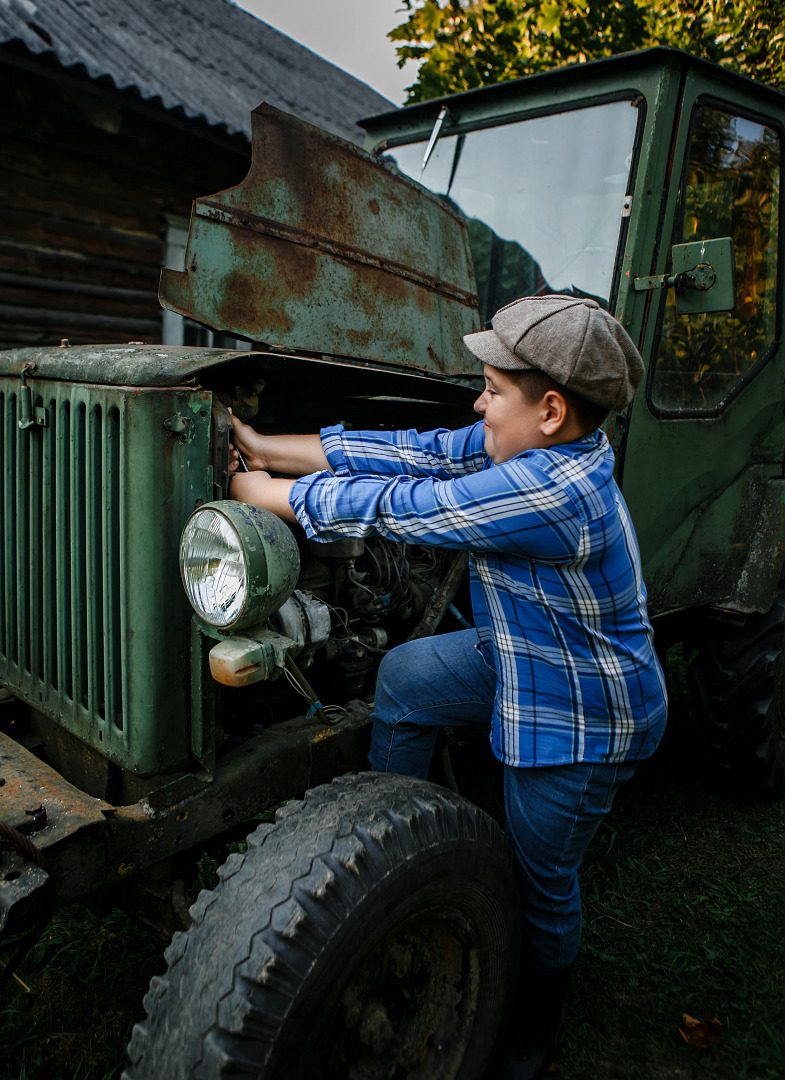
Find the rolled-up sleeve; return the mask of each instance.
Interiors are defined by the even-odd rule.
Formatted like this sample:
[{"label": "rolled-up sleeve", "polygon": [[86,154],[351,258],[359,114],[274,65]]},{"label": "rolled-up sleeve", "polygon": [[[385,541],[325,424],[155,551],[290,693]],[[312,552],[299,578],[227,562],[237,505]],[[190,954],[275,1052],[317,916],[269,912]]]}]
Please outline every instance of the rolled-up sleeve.
[{"label": "rolled-up sleeve", "polygon": [[322,446],[331,468],[337,477],[353,474],[402,475],[418,477],[435,476],[443,479],[475,472],[483,468],[485,461],[483,426],[479,423],[458,430],[438,429],[423,434],[414,429],[399,431],[347,431],[339,424],[320,431]]},{"label": "rolled-up sleeve", "polygon": [[376,534],[388,539],[448,548],[506,552],[537,558],[560,561],[572,559],[580,554],[582,528],[572,500],[544,471],[519,459],[446,481],[437,477],[383,476],[364,474],[335,476],[326,472],[306,476],[295,482],[290,494],[290,504],[309,537],[324,540],[346,535],[359,537]]}]

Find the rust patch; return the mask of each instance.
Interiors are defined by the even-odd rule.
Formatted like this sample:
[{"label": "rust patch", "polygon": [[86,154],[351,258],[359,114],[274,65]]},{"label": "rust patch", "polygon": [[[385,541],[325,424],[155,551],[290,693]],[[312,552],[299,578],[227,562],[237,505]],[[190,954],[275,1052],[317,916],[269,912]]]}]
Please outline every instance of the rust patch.
[{"label": "rust patch", "polygon": [[460,336],[475,327],[477,306],[465,227],[443,204],[395,169],[339,138],[263,104],[253,114],[254,144],[252,166],[243,183],[217,196],[197,199],[188,250],[201,270],[173,283],[166,275],[165,304],[208,325],[279,346],[439,372],[465,368]]},{"label": "rust patch", "polygon": [[[318,273],[318,256],[308,249],[294,247],[284,241],[270,239],[262,247],[272,262],[272,270],[263,275],[234,270],[221,285],[223,300],[218,301],[217,309],[219,325],[246,333],[257,333],[265,339],[275,340],[292,334],[295,330],[295,323],[287,313],[287,303],[294,299],[307,296]],[[240,248],[247,244],[251,250],[245,264],[252,268],[258,265],[260,246],[256,237],[243,240],[238,233],[234,239]]]},{"label": "rust patch", "polygon": [[284,287],[283,292],[290,297],[306,297],[310,291],[310,287],[317,277],[320,257],[317,252],[310,249],[297,247],[284,241],[272,241],[268,250],[275,260],[277,292],[281,292],[281,283]]},{"label": "rust patch", "polygon": [[434,307],[434,294],[423,290],[418,290],[415,294],[415,301],[419,310],[425,314],[429,315],[433,313]]}]

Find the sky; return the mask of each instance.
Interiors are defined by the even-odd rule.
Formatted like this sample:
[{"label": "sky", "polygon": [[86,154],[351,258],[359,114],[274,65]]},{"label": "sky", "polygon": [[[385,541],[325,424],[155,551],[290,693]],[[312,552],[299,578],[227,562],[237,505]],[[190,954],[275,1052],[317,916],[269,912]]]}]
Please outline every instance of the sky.
[{"label": "sky", "polygon": [[406,13],[401,0],[233,0],[238,5],[366,83],[397,105],[403,104],[406,87],[416,79],[416,64],[408,61],[403,70],[398,69],[395,45],[386,38],[386,33],[405,21]]}]

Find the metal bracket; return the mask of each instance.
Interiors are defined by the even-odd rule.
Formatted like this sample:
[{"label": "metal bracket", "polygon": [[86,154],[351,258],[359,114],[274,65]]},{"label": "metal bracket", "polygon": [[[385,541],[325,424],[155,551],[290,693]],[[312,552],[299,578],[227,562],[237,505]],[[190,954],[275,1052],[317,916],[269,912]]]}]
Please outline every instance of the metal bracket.
[{"label": "metal bracket", "polygon": [[186,417],[179,413],[177,413],[172,416],[168,417],[163,423],[164,428],[176,436],[181,443],[189,443],[193,437],[194,429],[194,421],[190,417]]},{"label": "metal bracket", "polygon": [[19,395],[19,406],[20,416],[18,420],[18,426],[22,431],[34,426],[45,427],[47,423],[46,409],[40,406],[33,408],[31,390],[27,382],[27,377],[33,375],[37,369],[37,364],[30,362],[24,365],[21,372],[21,383]]}]

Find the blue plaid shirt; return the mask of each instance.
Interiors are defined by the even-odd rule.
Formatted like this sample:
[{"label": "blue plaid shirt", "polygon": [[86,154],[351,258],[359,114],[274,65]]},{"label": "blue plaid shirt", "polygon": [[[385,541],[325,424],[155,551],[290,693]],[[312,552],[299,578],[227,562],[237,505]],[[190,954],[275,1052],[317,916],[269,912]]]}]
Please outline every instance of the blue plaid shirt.
[{"label": "blue plaid shirt", "polygon": [[323,472],[304,477],[294,483],[289,502],[309,536],[319,540],[375,534],[394,540],[469,551],[473,611],[481,648],[499,673],[490,735],[493,751],[502,762],[515,766],[539,766],[578,762],[617,762],[644,758],[654,750],[665,723],[666,697],[663,675],[655,655],[638,550],[628,511],[613,477],[613,453],[602,430],[568,444],[526,452],[495,466],[485,453],[482,422],[458,431],[346,432],[339,425],[321,431],[322,444],[334,474]]}]

